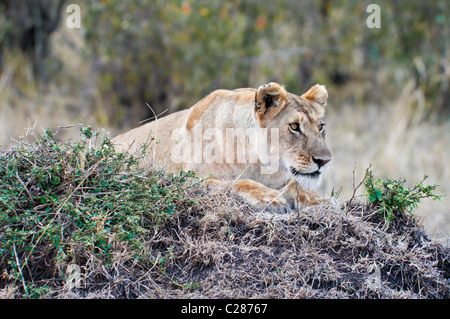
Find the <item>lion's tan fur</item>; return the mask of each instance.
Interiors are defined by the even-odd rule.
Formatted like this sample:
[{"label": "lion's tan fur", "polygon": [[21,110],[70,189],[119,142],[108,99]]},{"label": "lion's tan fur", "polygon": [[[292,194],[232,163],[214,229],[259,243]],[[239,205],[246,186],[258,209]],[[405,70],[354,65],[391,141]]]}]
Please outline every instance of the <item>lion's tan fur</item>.
[{"label": "lion's tan fur", "polygon": [[[113,142],[118,150],[123,151],[135,152],[146,142],[151,146],[142,164],[161,164],[167,171],[194,170],[199,177],[210,177],[209,183],[220,184],[227,180],[234,180],[235,190],[252,204],[260,207],[281,208],[289,206],[302,206],[316,203],[319,197],[312,192],[320,185],[321,174],[316,178],[308,177],[321,170],[319,163],[327,163],[331,158],[331,154],[324,142],[324,133],[319,131],[325,111],[324,107],[328,97],[325,87],[317,84],[301,96],[289,93],[277,83],[269,83],[256,89],[250,88],[231,90],[216,90],[204,98],[189,109],[177,112],[129,131],[114,138]],[[192,145],[184,136],[203,134],[209,129],[216,129],[225,136],[226,129],[245,129],[247,133],[255,131],[260,128],[277,129],[279,137],[279,168],[269,174],[261,173],[261,159],[251,163],[242,163],[237,160],[238,142],[233,143],[233,149],[228,149],[229,154],[214,153],[216,161],[203,160],[197,163],[192,157],[189,161],[175,162],[172,157],[176,151]],[[298,123],[301,128],[301,134],[289,130],[289,123]],[[204,152],[204,143],[201,149],[193,149],[193,153]],[[299,172],[298,176],[291,171],[292,166]],[[250,142],[248,152],[254,151]],[[329,166],[324,165],[323,171]]]}]

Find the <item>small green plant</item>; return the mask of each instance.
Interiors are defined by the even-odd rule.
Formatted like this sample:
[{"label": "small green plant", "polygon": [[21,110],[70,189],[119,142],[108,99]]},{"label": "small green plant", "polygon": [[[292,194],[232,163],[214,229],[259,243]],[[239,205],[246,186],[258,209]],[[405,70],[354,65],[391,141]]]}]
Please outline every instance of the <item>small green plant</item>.
[{"label": "small green plant", "polygon": [[365,188],[366,188],[368,201],[379,208],[378,212],[384,216],[388,228],[390,223],[394,221],[395,217],[408,212],[413,217],[412,211],[417,208],[421,200],[425,198],[431,198],[434,200],[440,200],[441,196],[433,193],[433,192],[437,187],[437,185],[424,185],[423,183],[429,177],[425,175],[421,182],[416,183],[412,188],[405,187],[406,179],[395,180],[391,179],[383,180],[380,177],[375,179],[372,172],[369,167],[366,171],[364,182]]}]

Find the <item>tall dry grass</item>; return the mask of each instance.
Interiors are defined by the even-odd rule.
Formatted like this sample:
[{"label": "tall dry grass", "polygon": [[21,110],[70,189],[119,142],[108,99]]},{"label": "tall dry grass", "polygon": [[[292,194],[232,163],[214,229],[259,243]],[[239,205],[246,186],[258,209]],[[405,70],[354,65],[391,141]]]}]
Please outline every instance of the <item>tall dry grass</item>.
[{"label": "tall dry grass", "polygon": [[[27,59],[19,52],[4,52],[4,68],[0,74],[0,144],[4,148],[10,147],[13,138],[26,137],[26,132],[32,132],[28,128],[43,129],[51,128],[55,129],[61,126],[68,126],[82,122],[97,127],[108,127],[107,117],[108,107],[97,92],[95,77],[92,73],[93,60],[86,57],[83,38],[80,34],[68,32],[63,29],[53,35],[52,48],[53,56],[58,57],[58,61],[50,61],[49,63],[60,64],[61,71],[57,78],[52,78],[46,86],[41,83],[33,77],[32,67]],[[59,138],[75,138],[79,135],[77,129],[60,131]]]},{"label": "tall dry grass", "polygon": [[419,209],[418,214],[422,220],[425,227],[432,235],[439,237],[448,237],[450,233],[450,180],[450,144],[450,122],[441,123],[436,119],[425,120],[425,105],[422,92],[414,86],[414,82],[409,82],[400,93],[397,100],[388,105],[378,106],[373,105],[367,106],[347,105],[334,109],[330,104],[327,122],[329,134],[327,138],[334,155],[333,173],[335,190],[342,189],[341,197],[348,198],[353,190],[354,178],[358,183],[362,178],[365,170],[372,162],[374,171],[379,177],[400,178],[405,178],[410,186],[422,179],[425,174],[429,175],[427,183],[439,185],[437,193],[444,195],[440,201],[424,200]]}]

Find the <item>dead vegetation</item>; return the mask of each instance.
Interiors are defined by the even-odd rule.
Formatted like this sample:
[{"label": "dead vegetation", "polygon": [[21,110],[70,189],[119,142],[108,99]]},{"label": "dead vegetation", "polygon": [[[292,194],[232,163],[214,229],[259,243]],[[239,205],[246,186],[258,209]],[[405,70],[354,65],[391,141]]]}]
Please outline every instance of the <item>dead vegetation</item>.
[{"label": "dead vegetation", "polygon": [[80,288],[68,291],[61,286],[45,297],[72,298],[96,297],[107,298],[450,298],[450,250],[429,238],[415,223],[407,218],[388,232],[384,230],[384,219],[361,202],[344,211],[331,206],[318,206],[282,215],[253,211],[232,194],[224,194],[222,189],[206,191],[200,187],[190,194],[202,204],[183,211],[169,221],[145,243],[147,253],[155,257],[155,263],[149,268],[143,268],[122,246],[115,251],[112,265],[108,270],[91,260],[84,268]]},{"label": "dead vegetation", "polygon": [[411,220],[406,217],[387,232],[384,228],[384,219],[361,202],[344,211],[330,205],[318,206],[281,215],[252,211],[232,195],[225,195],[221,189],[205,193],[200,189],[201,203],[207,203],[206,207],[198,206],[180,214],[163,228],[155,239],[155,253],[167,257],[166,273],[172,281],[188,283],[188,289],[180,289],[174,285],[160,284],[166,280],[157,281],[147,278],[155,287],[143,292],[136,292],[137,296],[149,298],[185,297],[192,298],[449,298],[450,251],[431,239]]},{"label": "dead vegetation", "polygon": [[[283,214],[276,214],[254,210],[227,188],[206,188],[194,177],[161,175],[154,170],[141,171],[128,165],[128,172],[124,173],[120,160],[130,163],[130,159],[118,157],[103,143],[97,149],[89,142],[70,144],[58,143],[52,139],[40,138],[36,147],[27,146],[2,155],[2,179],[5,184],[9,177],[16,184],[17,200],[5,202],[5,190],[2,194],[0,246],[0,296],[6,298],[36,297],[45,298],[450,298],[450,247],[428,236],[411,214],[396,214],[395,220],[386,227],[386,220],[374,205],[369,205],[363,196],[339,203],[333,199],[329,203]],[[55,161],[63,155],[67,162],[59,162],[61,168],[47,167],[45,173],[37,168],[40,162],[34,157],[45,151],[47,160]],[[33,173],[52,178],[42,178],[54,192],[47,194]],[[74,159],[67,148],[75,146],[83,160]],[[83,175],[74,173],[79,165],[83,166]],[[12,163],[21,164],[16,176]],[[87,141],[92,141],[91,131],[85,131]],[[108,190],[98,191],[98,181]],[[126,199],[133,209],[125,210]],[[7,223],[7,218],[15,221]]]}]

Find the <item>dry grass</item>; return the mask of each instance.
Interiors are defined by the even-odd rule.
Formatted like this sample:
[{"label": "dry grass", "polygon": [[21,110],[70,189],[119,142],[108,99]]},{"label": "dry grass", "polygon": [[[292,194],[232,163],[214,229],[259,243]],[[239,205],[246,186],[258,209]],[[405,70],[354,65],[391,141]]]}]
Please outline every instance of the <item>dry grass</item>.
[{"label": "dry grass", "polygon": [[[388,232],[383,231],[384,220],[361,201],[346,210],[342,210],[333,205],[318,206],[282,215],[253,211],[232,194],[224,194],[222,188],[203,193],[204,198],[199,201],[203,205],[195,207],[188,215],[180,215],[176,222],[168,225],[162,238],[169,241],[167,245],[173,247],[169,273],[180,281],[198,283],[198,288],[187,291],[175,290],[161,297],[224,298],[433,298],[449,298],[448,274],[448,250],[432,240],[407,217]],[[150,292],[146,292],[143,297],[156,297]]]},{"label": "dry grass", "polygon": [[142,269],[123,248],[116,251],[112,268],[101,268],[92,260],[82,267],[84,273],[81,288],[68,291],[62,287],[51,292],[45,297],[68,298],[230,298],[450,298],[449,280],[450,270],[449,249],[430,239],[423,230],[407,218],[388,233],[383,230],[384,220],[362,203],[355,204],[347,212],[328,206],[314,207],[297,212],[281,215],[253,211],[232,194],[224,194],[224,189],[206,190],[199,188],[193,190],[191,195],[202,204],[182,212],[169,222],[144,244],[148,253],[159,258],[164,270],[156,268]]},{"label": "dry grass", "polygon": [[425,112],[423,107],[422,94],[410,83],[403,89],[397,100],[386,106],[372,106],[363,108],[353,105],[346,105],[336,110],[330,105],[327,121],[328,127],[328,140],[334,156],[333,164],[334,186],[335,190],[342,189],[343,198],[350,196],[353,190],[353,171],[355,171],[356,180],[360,180],[364,174],[365,168],[372,162],[375,173],[385,178],[404,178],[411,183],[422,179],[425,174],[429,175],[429,183],[439,185],[437,193],[444,195],[440,202],[429,200],[422,201],[419,214],[427,231],[435,237],[446,238],[450,237],[450,167],[450,148],[448,142],[450,138],[450,122],[440,122],[435,119],[424,120]]}]

